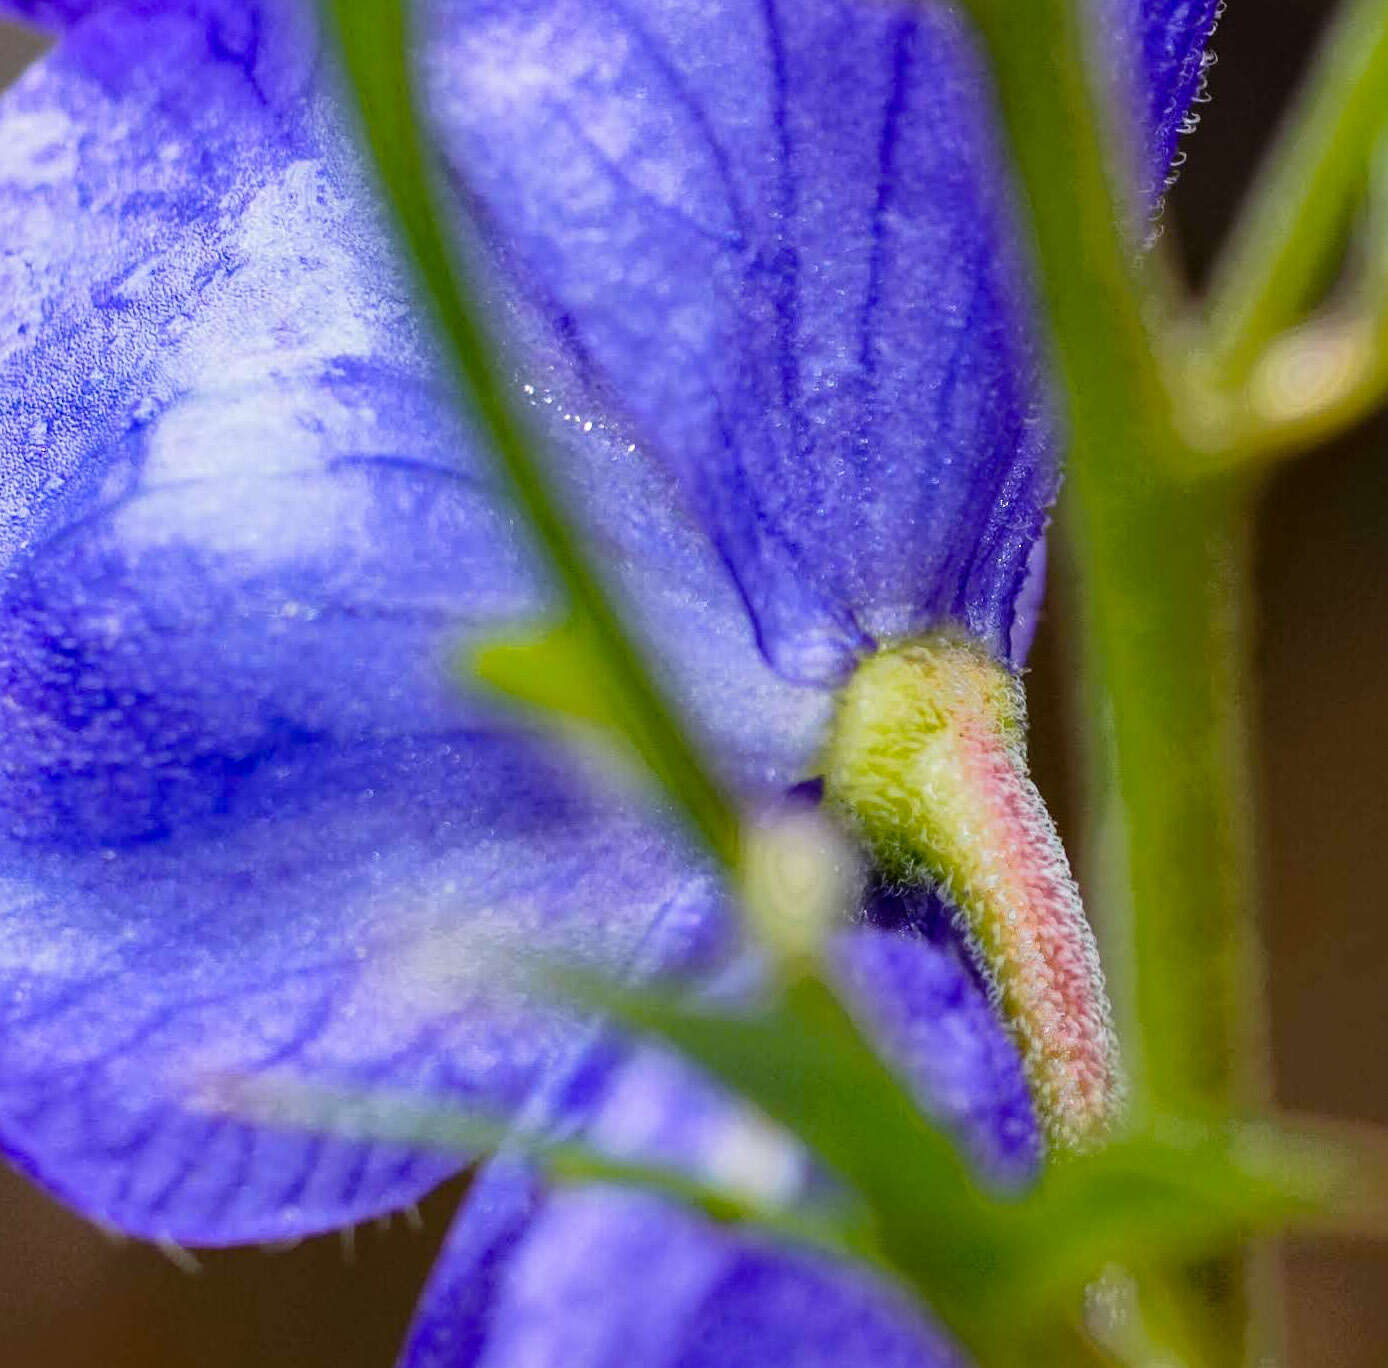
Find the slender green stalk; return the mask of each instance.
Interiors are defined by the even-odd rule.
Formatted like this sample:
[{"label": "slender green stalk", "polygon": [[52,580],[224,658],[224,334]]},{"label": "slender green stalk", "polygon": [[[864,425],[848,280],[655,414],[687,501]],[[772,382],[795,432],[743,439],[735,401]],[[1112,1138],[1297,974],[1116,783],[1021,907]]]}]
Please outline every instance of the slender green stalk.
[{"label": "slender green stalk", "polygon": [[[987,46],[1032,225],[1045,305],[1052,325],[1069,418],[1069,515],[1084,611],[1085,653],[1095,677],[1094,735],[1109,769],[1118,812],[1122,874],[1107,881],[1124,903],[1107,911],[1126,920],[1131,998],[1118,1004],[1138,1108],[1223,1117],[1247,1106],[1260,1093],[1262,1042],[1253,944],[1244,742],[1240,721],[1246,659],[1240,621],[1247,576],[1242,538],[1248,515],[1240,490],[1226,485],[1182,486],[1172,474],[1190,458],[1176,429],[1124,241],[1094,94],[1087,83],[1079,6],[1072,0],[965,0]],[[1241,1267],[1225,1265],[1219,1276],[1212,1362],[1242,1364],[1249,1353]]]},{"label": "slender green stalk", "polygon": [[1206,307],[1208,335],[1201,350],[1213,370],[1215,384],[1238,386],[1248,377],[1267,342],[1300,314],[1326,265],[1327,245],[1343,225],[1351,199],[1362,184],[1371,149],[1388,119],[1388,4],[1382,0],[1346,0],[1322,44],[1301,95],[1269,155],[1215,269]]},{"label": "slender green stalk", "polygon": [[1388,397],[1388,307],[1371,313],[1374,302],[1357,292],[1353,312],[1339,311],[1314,319],[1273,340],[1264,350],[1244,389],[1224,399],[1226,416],[1236,440],[1197,453],[1198,467],[1191,474],[1209,478],[1246,471],[1267,473],[1285,459],[1321,444],[1377,411]]},{"label": "slender green stalk", "polygon": [[534,439],[511,396],[511,389],[496,363],[499,350],[484,323],[462,265],[440,226],[448,217],[435,209],[432,167],[422,139],[410,74],[408,25],[402,0],[321,0],[339,35],[351,91],[360,109],[366,139],[408,251],[470,407],[511,484],[513,494],[556,575],[605,675],[598,683],[611,693],[609,712],[618,717],[629,740],[701,837],[727,868],[735,868],[739,857],[738,821],[734,809],[684,733],[673,710],[645,668],[548,479]]},{"label": "slender green stalk", "polygon": [[[1202,443],[1192,478],[1242,470],[1269,470],[1277,459],[1311,448],[1365,417],[1388,399],[1388,147],[1381,129],[1363,170],[1367,186],[1345,281],[1328,303],[1307,319],[1266,341],[1246,377],[1232,389],[1220,387],[1197,344],[1184,358],[1191,393],[1199,396],[1215,441]],[[1327,235],[1318,244],[1323,255],[1331,256],[1338,243]],[[1278,270],[1278,259],[1270,255],[1262,262],[1269,271]],[[1319,224],[1328,234],[1336,225],[1323,218]]]},{"label": "slender green stalk", "polygon": [[1081,62],[1081,34],[1073,0],[1033,0],[1023,34],[1012,0],[967,0],[989,47],[1035,234],[1035,245],[1068,403],[1070,520],[1077,548],[1089,653],[1103,691],[1094,724],[1115,768],[1136,956],[1134,998],[1126,1024],[1131,1067],[1144,1102],[1162,1111],[1223,1111],[1239,1093],[1230,1072],[1248,1042],[1239,1007],[1247,875],[1242,744],[1236,719],[1244,691],[1238,623],[1244,576],[1241,531],[1247,513],[1237,488],[1189,488],[1170,476],[1181,447],[1142,312],[1107,175],[1095,104]]}]

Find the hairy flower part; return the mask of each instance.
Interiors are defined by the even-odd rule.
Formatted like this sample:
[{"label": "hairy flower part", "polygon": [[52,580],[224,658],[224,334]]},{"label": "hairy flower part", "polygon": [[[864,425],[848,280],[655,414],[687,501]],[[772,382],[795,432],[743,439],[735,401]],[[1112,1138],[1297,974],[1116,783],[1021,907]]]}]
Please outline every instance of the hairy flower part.
[{"label": "hairy flower part", "polygon": [[1031,1084],[1052,1145],[1081,1148],[1101,1136],[1113,1113],[1118,1085],[1116,1046],[1097,948],[1057,832],[1026,766],[1024,697],[1017,678],[976,646],[947,633],[881,653],[864,664],[843,692],[826,761],[826,794],[859,824],[885,872],[909,883],[928,876],[958,910],[1023,1052]]}]

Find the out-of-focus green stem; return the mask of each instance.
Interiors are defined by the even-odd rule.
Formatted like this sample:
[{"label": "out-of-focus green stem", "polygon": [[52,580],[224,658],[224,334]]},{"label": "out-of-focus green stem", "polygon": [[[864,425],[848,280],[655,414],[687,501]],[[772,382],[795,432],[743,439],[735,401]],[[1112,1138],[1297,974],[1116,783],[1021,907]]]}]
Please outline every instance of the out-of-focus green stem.
[{"label": "out-of-focus green stem", "polygon": [[[1321,443],[1370,414],[1388,398],[1388,148],[1381,130],[1364,171],[1367,187],[1346,284],[1332,301],[1305,320],[1266,340],[1247,373],[1233,388],[1222,384],[1203,351],[1198,328],[1181,361],[1187,410],[1210,440],[1200,443],[1192,479],[1241,471],[1268,471],[1277,460]],[[1332,235],[1318,243],[1323,254],[1331,254],[1337,243]],[[1266,258],[1266,267],[1276,270],[1276,258]],[[1384,92],[1384,115],[1388,117],[1388,92]],[[1334,224],[1323,220],[1320,227],[1330,230]]]},{"label": "out-of-focus green stem", "polygon": [[1035,234],[1035,246],[1068,404],[1070,517],[1078,554],[1089,648],[1102,691],[1098,718],[1115,769],[1137,964],[1126,1040],[1141,1101],[1159,1110],[1223,1111],[1241,1092],[1230,1075],[1248,1042],[1241,1006],[1247,871],[1242,744],[1237,719],[1245,688],[1241,677],[1244,501],[1233,485],[1188,486],[1172,476],[1183,450],[1149,337],[1108,177],[1094,99],[1081,60],[1081,33],[1074,0],[1030,0],[1024,25],[1014,0],[967,0],[989,49]]},{"label": "out-of-focus green stem", "polygon": [[1375,301],[1356,295],[1353,312],[1341,309],[1318,317],[1270,341],[1241,390],[1218,399],[1232,440],[1198,451],[1192,477],[1217,477],[1245,471],[1267,473],[1283,460],[1320,444],[1374,413],[1388,397],[1388,307],[1376,314],[1370,310]]},{"label": "out-of-focus green stem", "polygon": [[[1123,873],[1107,881],[1123,905],[1104,912],[1125,922],[1130,998],[1118,1006],[1138,1108],[1224,1117],[1245,1107],[1261,1090],[1261,1019],[1251,909],[1245,747],[1240,719],[1245,689],[1241,617],[1247,573],[1243,540],[1248,513],[1240,490],[1228,484],[1183,485],[1174,474],[1188,460],[1155,355],[1111,183],[1095,93],[1088,83],[1077,0],[964,0],[987,46],[1032,225],[1043,296],[1053,330],[1069,421],[1069,516],[1084,609],[1085,650],[1095,681],[1092,729],[1108,764],[1118,815]],[[1230,1264],[1221,1274],[1212,1363],[1245,1363],[1250,1344],[1241,1268]]]},{"label": "out-of-focus green stem", "polygon": [[1322,44],[1300,96],[1268,156],[1213,274],[1206,307],[1207,333],[1200,350],[1215,385],[1237,387],[1247,379],[1268,341],[1297,318],[1326,264],[1327,245],[1343,222],[1352,198],[1362,183],[1372,147],[1388,119],[1388,4],[1383,0],[1346,0]]},{"label": "out-of-focus green stem", "polygon": [[486,434],[519,504],[605,671],[600,684],[613,694],[609,711],[620,718],[628,739],[712,851],[731,869],[739,859],[738,821],[734,809],[700,759],[627,634],[547,478],[533,438],[510,395],[510,388],[497,366],[498,346],[488,333],[461,264],[440,226],[448,217],[435,210],[432,169],[421,136],[410,73],[408,28],[403,0],[321,0],[324,10],[338,31],[350,86],[361,112],[365,134],[387,196],[475,420]]}]

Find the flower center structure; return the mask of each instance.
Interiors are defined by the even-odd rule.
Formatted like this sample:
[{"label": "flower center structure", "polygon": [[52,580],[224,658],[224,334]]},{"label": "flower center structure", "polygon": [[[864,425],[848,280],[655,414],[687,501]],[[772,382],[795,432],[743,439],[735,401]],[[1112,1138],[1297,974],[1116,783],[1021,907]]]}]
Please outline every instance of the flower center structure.
[{"label": "flower center structure", "polygon": [[959,912],[970,942],[1022,1050],[1030,1082],[1052,1148],[1081,1149],[1101,1137],[1114,1112],[1118,1087],[1116,1047],[1097,949],[1059,837],[1025,764],[1025,697],[1011,671],[957,635],[941,634],[886,650],[865,661],[842,692],[824,769],[827,800],[846,814],[864,837],[883,876],[906,884],[933,883]]}]

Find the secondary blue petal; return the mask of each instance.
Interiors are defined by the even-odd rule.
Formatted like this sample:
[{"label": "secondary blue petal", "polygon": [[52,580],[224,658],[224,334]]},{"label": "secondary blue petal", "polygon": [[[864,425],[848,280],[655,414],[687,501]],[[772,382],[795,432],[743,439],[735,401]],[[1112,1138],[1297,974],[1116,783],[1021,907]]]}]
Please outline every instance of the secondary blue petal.
[{"label": "secondary blue petal", "polygon": [[[1003,154],[981,65],[960,16],[953,8],[843,0],[724,0],[637,5],[629,0],[438,0],[425,50],[434,110],[456,189],[503,263],[515,302],[549,329],[576,404],[620,416],[676,473],[743,591],[767,656],[789,677],[836,682],[873,643],[954,618],[1005,656],[1029,634],[1016,608],[1055,487],[1051,432],[1041,394]],[[1112,5],[1125,39],[1152,54],[1138,70],[1153,144],[1143,174],[1165,175],[1173,129],[1209,19],[1208,5]]]},{"label": "secondary blue petal", "polygon": [[[464,635],[542,610],[549,599],[432,371],[328,102],[314,86],[314,55],[231,43],[228,30],[173,10],[140,18],[110,8],[86,20],[4,97],[0,123],[0,819],[0,1146],[80,1208],[127,1229],[201,1242],[259,1238],[330,1225],[417,1196],[444,1167],[412,1156],[279,1137],[210,1118],[190,1097],[216,1072],[285,1067],[342,1084],[406,1084],[515,1104],[533,1085],[564,1032],[508,1002],[419,991],[404,972],[440,935],[478,926],[620,964],[667,918],[710,911],[712,895],[647,817],[596,798],[574,767],[512,738],[496,715],[458,697],[449,657]],[[664,479],[610,432],[557,421],[608,565],[640,594],[637,613],[733,777],[755,792],[785,786],[812,748],[827,699],[781,684],[761,661],[737,596],[707,544],[680,514]]]},{"label": "secondary blue petal", "polygon": [[1032,1174],[1040,1156],[1035,1114],[1015,1046],[1002,1030],[974,968],[962,949],[941,902],[931,894],[880,890],[872,898],[867,915],[882,929],[844,936],[839,952],[843,979],[892,1058],[916,1085],[925,1107],[954,1125],[981,1166],[1000,1181],[1018,1181]]},{"label": "secondary blue petal", "polygon": [[925,1322],[901,1294],[859,1271],[749,1238],[738,1238],[650,1197],[610,1190],[583,1190],[543,1196],[526,1172],[504,1162],[493,1166],[476,1183],[465,1214],[440,1256],[400,1368],[505,1368],[521,1362],[541,1368],[780,1368],[944,1368],[964,1362],[942,1333]]},{"label": "secondary blue petal", "polygon": [[873,4],[747,0],[642,6],[588,0],[441,3],[426,54],[437,119],[460,186],[517,279],[516,294],[550,321],[590,405],[614,409],[676,470],[746,597],[764,649],[785,674],[819,682],[839,679],[874,637],[909,633],[943,614],[960,618],[1001,651],[1009,645],[1014,601],[1055,485],[1039,420],[1023,290],[1006,237],[1006,200],[979,70],[954,14]]},{"label": "secondary blue petal", "polygon": [[[430,1283],[405,1354],[405,1368],[480,1368],[521,1362],[591,1368],[643,1365],[942,1365],[959,1361],[946,1340],[889,1288],[854,1270],[717,1228],[653,1198],[603,1189],[546,1193],[522,1164],[501,1159],[478,1180]],[[1014,1178],[1036,1161],[1036,1132],[1017,1061],[948,932],[935,924],[934,938],[862,929],[841,938],[840,961],[860,1002],[871,999],[884,1044],[920,1089],[927,1107],[963,1132],[972,1152],[996,1173],[1003,1154]],[[610,1077],[585,1126],[586,1136],[607,1153],[672,1161],[784,1200],[802,1187],[810,1171],[802,1155],[681,1065],[642,1050]],[[917,919],[925,909],[898,905],[878,912]]]}]

